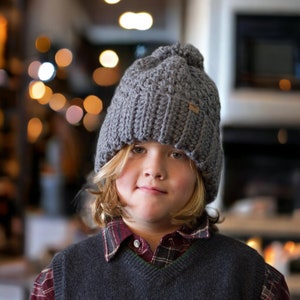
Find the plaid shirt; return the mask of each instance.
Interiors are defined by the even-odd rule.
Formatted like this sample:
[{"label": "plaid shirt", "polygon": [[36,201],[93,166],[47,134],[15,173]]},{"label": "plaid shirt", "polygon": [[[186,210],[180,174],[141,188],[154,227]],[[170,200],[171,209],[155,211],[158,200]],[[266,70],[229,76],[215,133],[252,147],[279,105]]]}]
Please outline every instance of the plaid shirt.
[{"label": "plaid shirt", "polygon": [[[173,261],[185,252],[196,239],[203,238],[207,238],[210,236],[208,220],[204,222],[195,230],[191,230],[187,228],[182,228],[163,237],[154,254],[147,243],[142,237],[134,235],[121,219],[115,219],[109,223],[102,232],[104,240],[105,252],[105,258],[107,262],[113,259],[118,252],[121,245],[126,244],[138,255],[148,262],[159,267],[164,267]],[[265,275],[265,282],[262,290],[261,299],[266,300],[273,300],[275,299],[286,300],[290,299],[287,285],[283,276],[274,268],[266,264]],[[34,283],[30,299],[33,300],[51,300],[55,299],[54,294],[54,289],[53,272],[51,268],[47,268],[42,271],[37,278]]]}]

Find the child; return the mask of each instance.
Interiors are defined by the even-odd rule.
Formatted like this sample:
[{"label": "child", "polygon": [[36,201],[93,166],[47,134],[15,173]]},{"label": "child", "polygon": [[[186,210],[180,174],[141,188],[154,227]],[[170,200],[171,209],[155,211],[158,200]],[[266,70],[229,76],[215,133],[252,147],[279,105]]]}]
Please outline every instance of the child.
[{"label": "child", "polygon": [[56,255],[48,268],[42,272],[36,280],[30,299],[100,299],[289,299],[289,292],[283,275],[265,263],[262,257],[254,250],[242,243],[218,233],[216,225],[219,221],[219,215],[211,216],[206,211],[206,205],[213,201],[218,190],[223,155],[220,138],[220,106],[217,88],[203,69],[203,57],[194,46],[177,44],[158,48],[151,56],[137,60],[125,73],[116,91],[99,134],[95,160],[95,181],[99,188],[94,208],[95,219],[102,228],[99,234],[71,246]]}]

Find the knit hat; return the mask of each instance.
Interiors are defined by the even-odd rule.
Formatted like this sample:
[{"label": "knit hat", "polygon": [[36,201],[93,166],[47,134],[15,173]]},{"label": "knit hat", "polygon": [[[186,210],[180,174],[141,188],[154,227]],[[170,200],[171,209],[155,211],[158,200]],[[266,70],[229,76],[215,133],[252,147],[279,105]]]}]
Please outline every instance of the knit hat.
[{"label": "knit hat", "polygon": [[187,156],[194,161],[203,178],[206,194],[206,203],[213,201],[218,191],[223,155],[220,139],[220,105],[218,91],[214,83],[204,71],[203,58],[198,49],[191,45],[182,46],[178,43],[173,45],[160,47],[149,56],[136,60],[125,72],[115,92],[100,131],[96,152],[95,167],[96,172],[118,152],[124,145],[133,143],[137,141],[156,141],[160,143],[171,145],[186,152]]}]

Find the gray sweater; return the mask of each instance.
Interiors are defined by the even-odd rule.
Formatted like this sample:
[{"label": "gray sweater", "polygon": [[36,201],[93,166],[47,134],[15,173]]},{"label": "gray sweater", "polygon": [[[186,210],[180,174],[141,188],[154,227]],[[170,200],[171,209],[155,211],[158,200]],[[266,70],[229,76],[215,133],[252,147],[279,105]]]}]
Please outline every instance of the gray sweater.
[{"label": "gray sweater", "polygon": [[265,264],[263,258],[254,250],[240,242],[219,234],[214,234],[210,239],[200,239],[192,245],[187,252],[165,268],[158,268],[146,262],[125,245],[111,262],[106,262],[104,256],[102,236],[100,232],[95,236],[89,238],[64,250],[56,255],[52,262],[54,273],[55,299],[86,299],[90,300],[97,299],[137,299],[141,300],[148,299],[203,299],[207,300],[214,299],[256,299],[260,299],[264,278]]}]

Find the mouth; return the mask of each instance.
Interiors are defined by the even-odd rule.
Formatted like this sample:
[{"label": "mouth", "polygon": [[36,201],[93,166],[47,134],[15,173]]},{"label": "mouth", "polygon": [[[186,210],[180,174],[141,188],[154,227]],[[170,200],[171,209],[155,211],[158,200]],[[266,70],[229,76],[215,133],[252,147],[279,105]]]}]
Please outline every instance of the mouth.
[{"label": "mouth", "polygon": [[165,194],[168,193],[164,190],[158,187],[152,186],[138,186],[138,189],[144,192],[151,194]]}]

